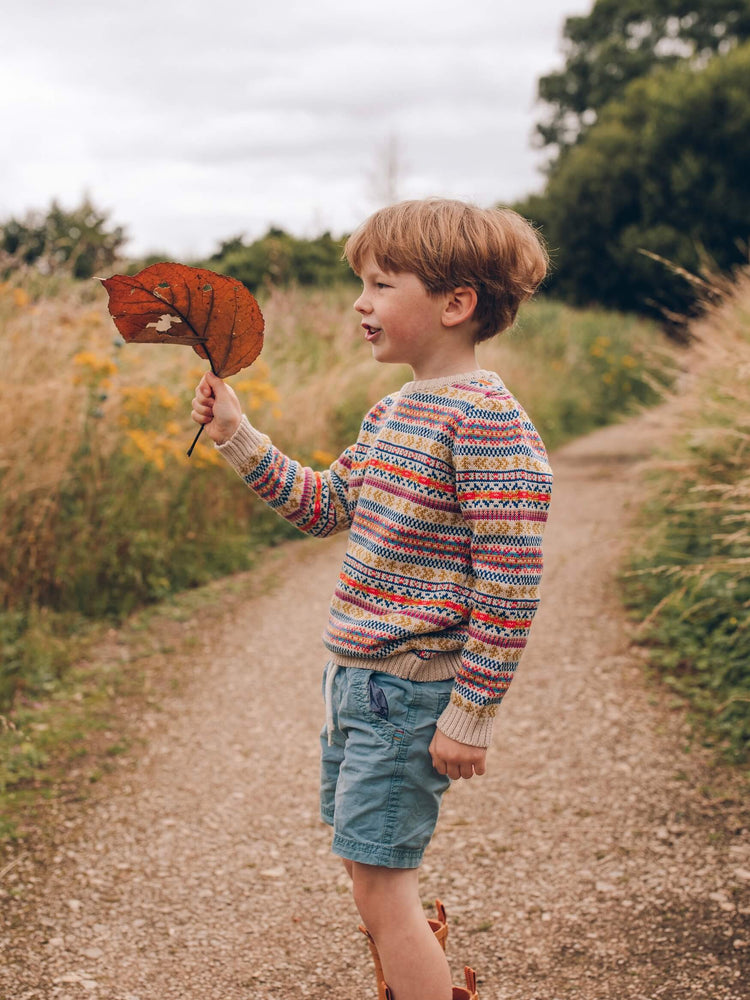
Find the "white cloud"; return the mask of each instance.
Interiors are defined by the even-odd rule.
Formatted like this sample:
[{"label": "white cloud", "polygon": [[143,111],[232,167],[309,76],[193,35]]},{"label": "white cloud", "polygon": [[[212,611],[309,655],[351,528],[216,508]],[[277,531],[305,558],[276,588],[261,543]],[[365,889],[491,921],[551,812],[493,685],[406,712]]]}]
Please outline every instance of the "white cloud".
[{"label": "white cloud", "polygon": [[374,206],[368,199],[370,176],[389,137],[398,137],[404,197],[440,193],[482,201],[510,200],[538,186],[538,156],[531,147],[536,79],[559,63],[558,41],[564,17],[590,8],[584,0],[543,0],[512,6],[492,0],[466,0],[460,5],[424,0],[382,0],[376,5],[358,5],[342,0],[279,0],[274,4],[234,0],[150,0],[114,6],[95,0],[40,0],[33,4],[14,4],[4,12],[6,47],[0,71],[0,131],[6,153],[0,162],[0,217],[45,205],[54,197],[71,204],[86,191],[130,231],[134,253],[162,246],[177,256],[210,251],[220,239],[241,231],[256,236],[272,222],[298,233],[349,229]]}]

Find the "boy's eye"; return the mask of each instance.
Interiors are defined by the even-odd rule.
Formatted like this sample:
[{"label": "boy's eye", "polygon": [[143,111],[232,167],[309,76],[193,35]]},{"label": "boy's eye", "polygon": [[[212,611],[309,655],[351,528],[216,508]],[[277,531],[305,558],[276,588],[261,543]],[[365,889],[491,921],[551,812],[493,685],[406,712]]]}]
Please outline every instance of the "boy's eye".
[{"label": "boy's eye", "polygon": [[384,288],[391,287],[387,284],[382,282],[376,282],[376,287],[381,289]]}]

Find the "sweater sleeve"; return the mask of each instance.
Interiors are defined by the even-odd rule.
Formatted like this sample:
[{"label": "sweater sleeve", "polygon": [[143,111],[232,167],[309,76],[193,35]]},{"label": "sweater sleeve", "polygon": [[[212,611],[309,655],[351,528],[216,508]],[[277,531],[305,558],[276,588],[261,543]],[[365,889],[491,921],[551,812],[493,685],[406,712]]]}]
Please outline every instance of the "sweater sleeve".
[{"label": "sweater sleeve", "polygon": [[473,588],[467,638],[448,707],[437,722],[440,730],[451,738],[470,745],[489,746],[496,709],[510,685],[527,640],[538,604],[542,565],[542,537],[551,496],[552,474],[541,439],[523,412],[510,396],[493,399],[494,406],[473,410],[457,428],[454,447],[457,499],[463,516],[470,529]]},{"label": "sweater sleeve", "polygon": [[352,490],[352,471],[356,463],[356,457],[361,448],[360,442],[349,448],[325,471],[315,471],[289,458],[273,445],[268,437],[260,432],[243,416],[242,422],[232,438],[216,448],[248,486],[271,508],[303,532],[318,537],[325,537],[346,529],[350,526],[357,491]]}]

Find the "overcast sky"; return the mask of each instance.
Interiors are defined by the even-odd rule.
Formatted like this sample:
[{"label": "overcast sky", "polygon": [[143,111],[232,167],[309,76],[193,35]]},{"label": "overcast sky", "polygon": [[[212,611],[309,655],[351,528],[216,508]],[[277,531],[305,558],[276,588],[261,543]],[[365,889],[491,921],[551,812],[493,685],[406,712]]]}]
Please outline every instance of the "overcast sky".
[{"label": "overcast sky", "polygon": [[129,232],[131,254],[158,249],[183,258],[211,252],[222,239],[241,233],[252,239],[274,224],[302,236],[347,232],[376,207],[389,145],[397,150],[399,198],[446,194],[487,204],[514,199],[540,187],[541,154],[532,147],[537,77],[561,65],[561,29],[566,16],[588,12],[594,0],[308,0],[147,0],[0,0],[4,41],[0,67],[0,219],[48,206],[54,197],[70,208],[86,193]]}]

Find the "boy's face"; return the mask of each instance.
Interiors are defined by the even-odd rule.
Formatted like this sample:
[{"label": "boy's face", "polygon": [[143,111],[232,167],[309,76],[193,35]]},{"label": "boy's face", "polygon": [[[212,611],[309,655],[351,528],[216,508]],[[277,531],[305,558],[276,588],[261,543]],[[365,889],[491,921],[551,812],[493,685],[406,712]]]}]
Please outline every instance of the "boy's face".
[{"label": "boy's face", "polygon": [[411,365],[416,378],[425,377],[441,337],[446,334],[442,320],[444,296],[429,294],[421,281],[416,275],[407,272],[389,273],[381,270],[373,258],[367,258],[360,274],[364,289],[353,306],[363,319],[361,324],[376,360],[387,363],[401,363]]}]

